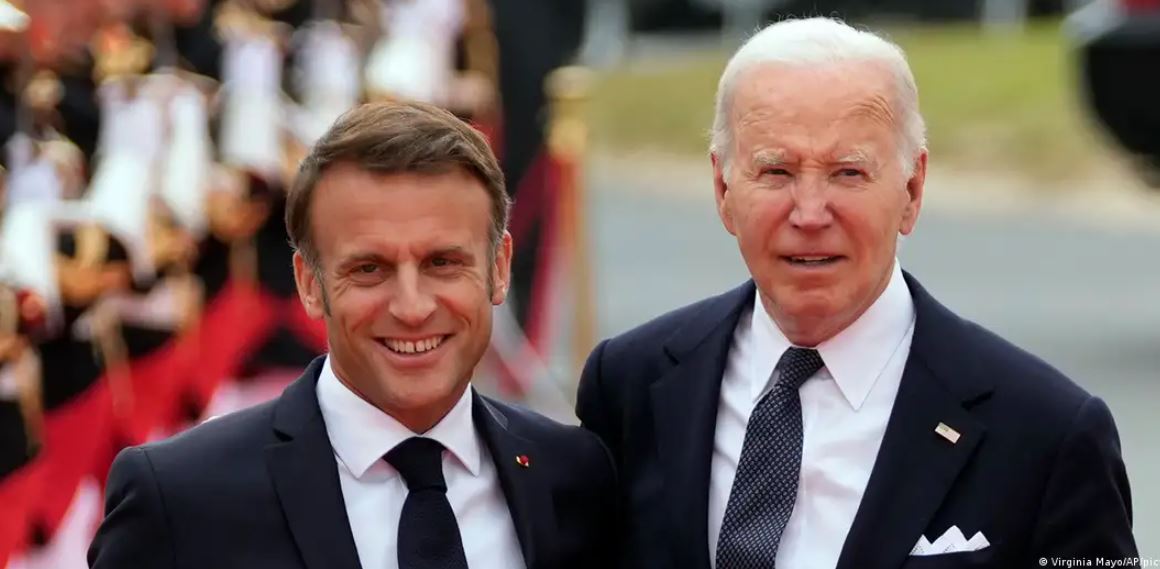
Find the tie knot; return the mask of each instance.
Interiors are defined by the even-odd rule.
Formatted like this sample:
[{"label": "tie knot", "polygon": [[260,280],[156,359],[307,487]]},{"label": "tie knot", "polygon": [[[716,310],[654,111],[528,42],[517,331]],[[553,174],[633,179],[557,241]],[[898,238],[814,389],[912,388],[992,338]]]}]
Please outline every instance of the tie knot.
[{"label": "tie knot", "polygon": [[445,447],[435,440],[421,437],[412,437],[399,444],[385,455],[384,459],[395,468],[403,478],[408,488],[411,492],[427,489],[435,489],[445,492],[447,488],[442,469],[442,452]]},{"label": "tie knot", "polygon": [[781,356],[776,368],[780,370],[779,385],[784,385],[788,389],[796,390],[810,377],[823,367],[824,363],[819,353],[814,349],[791,347]]}]

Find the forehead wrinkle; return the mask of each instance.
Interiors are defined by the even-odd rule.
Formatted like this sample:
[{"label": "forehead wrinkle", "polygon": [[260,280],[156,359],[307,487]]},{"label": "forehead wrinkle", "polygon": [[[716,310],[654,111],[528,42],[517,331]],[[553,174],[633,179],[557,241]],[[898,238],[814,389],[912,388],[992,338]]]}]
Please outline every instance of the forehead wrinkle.
[{"label": "forehead wrinkle", "polygon": [[[742,112],[738,111],[734,124],[735,137],[739,138],[763,133],[765,130],[764,125],[777,117],[774,112],[761,106],[754,106]],[[756,133],[750,132],[756,129]]]},{"label": "forehead wrinkle", "polygon": [[875,93],[856,102],[846,114],[846,118],[855,119],[866,118],[893,128],[896,123],[896,118],[893,106],[888,99],[879,93]]},{"label": "forehead wrinkle", "polygon": [[[855,133],[865,133],[868,125],[882,125],[894,130],[896,117],[895,108],[887,90],[876,86],[866,89],[840,104],[837,99],[827,103],[817,99],[796,107],[779,106],[765,97],[767,91],[743,84],[735,96],[743,98],[742,91],[748,86],[753,92],[748,94],[757,100],[733,106],[734,144],[743,145],[745,140],[764,147],[750,153],[747,166],[756,167],[781,166],[793,161],[796,152],[803,151],[830,162],[855,162],[877,165],[876,148],[872,145],[848,146],[849,136]],[[810,117],[821,120],[824,126],[819,125],[803,130],[798,121],[809,121]],[[837,109],[831,105],[841,104]],[[780,127],[789,127],[784,132]]]}]

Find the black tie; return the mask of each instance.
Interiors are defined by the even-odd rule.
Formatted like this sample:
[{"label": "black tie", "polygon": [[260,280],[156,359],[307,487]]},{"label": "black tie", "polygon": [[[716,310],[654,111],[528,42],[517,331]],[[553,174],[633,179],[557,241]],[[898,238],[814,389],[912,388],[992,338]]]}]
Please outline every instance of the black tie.
[{"label": "black tie", "polygon": [[789,348],[776,365],[781,374],[772,390],[759,401],[748,422],[741,455],[729,498],[717,546],[716,569],[768,569],[774,567],[781,536],[791,516],[796,498],[801,465],[803,438],[800,386],[824,365],[816,349]]},{"label": "black tie", "polygon": [[442,470],[443,445],[429,438],[413,437],[396,446],[384,457],[402,476],[408,487],[408,493],[403,506],[398,533],[398,561],[400,569],[468,569],[460,533],[454,513],[446,496],[447,488]]}]

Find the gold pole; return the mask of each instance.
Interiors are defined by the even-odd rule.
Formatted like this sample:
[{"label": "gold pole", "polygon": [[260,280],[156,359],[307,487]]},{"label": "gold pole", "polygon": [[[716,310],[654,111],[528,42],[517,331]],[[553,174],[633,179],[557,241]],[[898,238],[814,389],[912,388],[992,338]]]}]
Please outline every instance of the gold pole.
[{"label": "gold pole", "polygon": [[552,109],[548,138],[548,148],[561,170],[558,206],[560,243],[571,264],[571,282],[574,299],[573,312],[572,356],[574,369],[579,373],[596,341],[595,305],[593,297],[592,272],[590,263],[586,199],[583,182],[583,169],[587,146],[588,129],[584,117],[584,109],[588,99],[592,81],[591,72],[582,67],[571,66],[558,69],[548,76],[546,87]]}]

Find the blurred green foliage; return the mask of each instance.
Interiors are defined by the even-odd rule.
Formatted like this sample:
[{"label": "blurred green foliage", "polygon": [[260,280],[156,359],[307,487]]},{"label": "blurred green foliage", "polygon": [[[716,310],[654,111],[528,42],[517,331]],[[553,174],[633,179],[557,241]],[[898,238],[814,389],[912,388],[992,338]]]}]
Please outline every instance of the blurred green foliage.
[{"label": "blurred green foliage", "polygon": [[[927,121],[932,160],[962,168],[1017,172],[1047,181],[1072,179],[1090,173],[1094,165],[1111,154],[1110,145],[1082,108],[1073,53],[1057,21],[1031,23],[1024,32],[1005,35],[988,35],[975,25],[950,25],[888,28],[880,31],[905,48],[918,84],[922,111]],[[621,68],[600,73],[589,112],[596,148],[613,152],[632,150],[704,157],[717,79],[729,54],[709,48],[687,56],[638,59]]]}]

